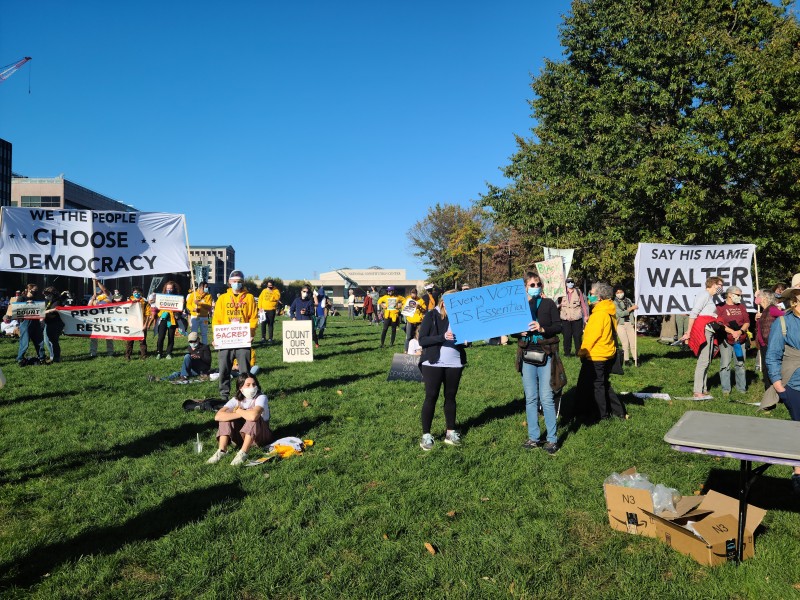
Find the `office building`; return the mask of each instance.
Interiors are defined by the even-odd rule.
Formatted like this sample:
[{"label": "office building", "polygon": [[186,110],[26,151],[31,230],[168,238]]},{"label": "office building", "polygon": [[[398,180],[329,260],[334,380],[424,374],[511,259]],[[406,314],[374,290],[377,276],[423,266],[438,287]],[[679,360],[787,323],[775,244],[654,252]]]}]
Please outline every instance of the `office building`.
[{"label": "office building", "polygon": [[0,207],[5,206],[10,206],[11,200],[12,159],[12,144],[6,140],[0,139]]}]

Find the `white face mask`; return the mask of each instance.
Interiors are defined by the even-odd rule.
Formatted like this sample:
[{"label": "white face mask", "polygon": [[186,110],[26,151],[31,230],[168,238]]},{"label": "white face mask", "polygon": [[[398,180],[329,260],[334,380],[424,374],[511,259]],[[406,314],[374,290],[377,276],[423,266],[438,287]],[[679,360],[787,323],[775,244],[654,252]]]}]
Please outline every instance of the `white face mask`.
[{"label": "white face mask", "polygon": [[565,285],[570,289],[573,289],[575,284],[573,282],[569,282]]},{"label": "white face mask", "polygon": [[308,294],[306,293],[308,292],[301,292],[301,296],[302,298],[306,298]]},{"label": "white face mask", "polygon": [[731,297],[733,304],[740,304],[741,302],[741,296],[739,295],[732,295]]},{"label": "white face mask", "polygon": [[235,292],[239,292],[241,291],[243,287],[243,283],[241,282],[232,282],[231,285],[231,289]]},{"label": "white face mask", "polygon": [[620,294],[616,294],[616,298],[621,300],[622,299],[624,298],[624,294],[618,293]]},{"label": "white face mask", "polygon": [[198,342],[190,342],[189,345],[192,349],[196,349],[198,346],[199,345]]},{"label": "white face mask", "polygon": [[245,387],[241,388],[242,393],[245,398],[250,399],[255,398],[258,392],[258,387],[254,386],[249,387]]}]

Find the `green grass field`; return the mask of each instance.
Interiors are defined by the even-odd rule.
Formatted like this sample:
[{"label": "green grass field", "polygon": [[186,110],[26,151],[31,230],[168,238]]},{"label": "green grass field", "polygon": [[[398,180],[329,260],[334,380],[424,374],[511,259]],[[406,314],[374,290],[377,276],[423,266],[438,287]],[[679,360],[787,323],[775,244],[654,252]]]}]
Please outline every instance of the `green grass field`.
[{"label": "green grass field", "polygon": [[[753,488],[751,502],[769,511],[756,537],[756,557],[738,566],[704,567],[657,541],[610,530],[601,483],[610,473],[632,467],[687,494],[710,488],[735,496],[739,461],[673,452],[661,438],[687,409],[753,415],[754,407],[721,399],[714,363],[710,383],[717,399],[706,403],[627,400],[631,421],[559,429],[563,448],[556,456],[519,447],[526,437],[522,384],[513,367],[514,348],[479,345],[471,348],[458,399],[458,421],[465,438],[458,449],[441,444],[445,421],[439,405],[433,431],[439,442],[429,454],[419,449],[422,384],[385,381],[393,349],[378,350],[379,328],[334,317],[314,363],[282,364],[280,346],[257,350],[276,434],[312,438],[316,444],[303,456],[251,468],[204,464],[215,448],[213,413],[185,413],[180,406],[188,398],[218,397],[216,382],[182,385],[146,382],[148,373],[162,376],[179,367],[179,361],[126,361],[120,356],[87,360],[88,341],[64,339],[64,363],[20,368],[14,362],[18,345],[9,339],[0,341],[0,360],[9,383],[0,393],[0,593],[3,597],[74,598],[794,598],[800,596],[800,503],[790,492],[790,467],[772,466]],[[660,391],[690,397],[694,357],[640,337],[641,366],[613,379],[616,391]],[[757,402],[763,389],[749,356],[749,393],[733,399]],[[577,378],[578,361],[566,358],[571,391]],[[763,418],[789,419],[781,406]],[[201,456],[192,451],[197,433],[205,445]],[[182,356],[186,338],[178,338],[176,356]]]}]

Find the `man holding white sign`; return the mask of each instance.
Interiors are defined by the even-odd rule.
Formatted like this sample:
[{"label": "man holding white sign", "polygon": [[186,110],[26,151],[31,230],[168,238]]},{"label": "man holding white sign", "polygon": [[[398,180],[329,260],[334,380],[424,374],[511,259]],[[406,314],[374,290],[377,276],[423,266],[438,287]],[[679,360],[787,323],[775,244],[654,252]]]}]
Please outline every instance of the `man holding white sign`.
[{"label": "man holding white sign", "polygon": [[218,351],[219,381],[220,398],[227,403],[230,393],[230,376],[234,360],[237,361],[240,374],[248,374],[250,369],[251,346],[258,322],[258,315],[255,298],[244,287],[244,277],[242,271],[236,269],[229,274],[229,290],[220,296],[216,303],[212,321],[215,347]]}]

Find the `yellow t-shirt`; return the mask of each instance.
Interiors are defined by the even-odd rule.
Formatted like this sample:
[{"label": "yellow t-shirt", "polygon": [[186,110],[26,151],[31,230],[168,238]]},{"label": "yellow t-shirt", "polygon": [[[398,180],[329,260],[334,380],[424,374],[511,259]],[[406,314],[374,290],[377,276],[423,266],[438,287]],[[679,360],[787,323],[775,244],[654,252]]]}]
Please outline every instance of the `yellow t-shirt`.
[{"label": "yellow t-shirt", "polygon": [[404,304],[405,298],[398,295],[391,296],[389,295],[385,295],[379,298],[378,303],[379,307],[383,308],[384,312],[383,317],[386,319],[391,319],[393,322],[398,320],[398,315]]},{"label": "yellow t-shirt", "polygon": [[426,311],[424,301],[420,298],[414,299],[409,297],[404,301],[403,308],[405,308],[411,302],[416,302],[416,306],[414,312],[411,316],[406,316],[406,321],[410,323],[415,324],[420,323]]},{"label": "yellow t-shirt", "polygon": [[264,288],[261,292],[258,299],[258,310],[277,310],[277,305],[280,299],[280,291],[275,288],[271,290]]}]

